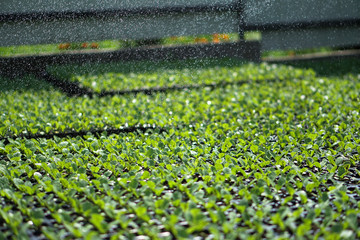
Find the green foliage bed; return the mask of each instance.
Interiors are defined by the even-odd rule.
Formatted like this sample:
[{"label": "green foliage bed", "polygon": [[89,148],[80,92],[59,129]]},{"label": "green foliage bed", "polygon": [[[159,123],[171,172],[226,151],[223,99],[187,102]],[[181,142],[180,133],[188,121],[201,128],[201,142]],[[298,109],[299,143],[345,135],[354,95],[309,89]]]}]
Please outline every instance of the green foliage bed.
[{"label": "green foliage bed", "polygon": [[[142,94],[123,96],[70,98],[47,84],[33,78],[1,79],[0,109],[0,239],[72,239],[76,238],[93,239],[279,239],[359,239],[360,201],[360,135],[360,63],[354,59],[341,68],[352,64],[349,70],[341,73],[332,70],[320,72],[328,63],[322,62],[305,66],[297,66],[266,64],[241,64],[226,60],[193,67],[194,62],[169,64],[163,63],[154,68],[142,63],[138,65],[119,64],[91,66],[68,66],[49,69],[52,74],[65,79],[69,78],[97,91],[131,89],[147,87],[222,82],[235,82],[225,87],[177,91],[150,95]],[[100,137],[89,134],[83,137],[25,138],[17,136],[42,133],[73,132],[93,129],[104,129]],[[145,132],[136,132],[108,135],[106,129],[145,124],[153,124],[160,128]],[[245,79],[246,84],[235,84]]]},{"label": "green foliage bed", "polygon": [[161,62],[149,65],[149,63],[144,63],[143,69],[138,69],[138,65],[133,66],[133,63],[121,63],[108,65],[104,64],[88,64],[84,66],[74,65],[56,66],[51,68],[50,71],[59,78],[81,83],[84,86],[92,89],[97,92],[116,90],[129,90],[158,87],[185,86],[212,84],[223,83],[235,83],[241,81],[281,81],[287,79],[295,79],[307,77],[311,77],[313,72],[281,66],[274,66],[267,64],[262,64],[258,65],[252,64],[245,64],[241,65],[231,60],[220,62],[224,65],[217,66],[215,60],[209,60],[203,63],[194,60],[183,63],[178,61],[178,64]]}]

